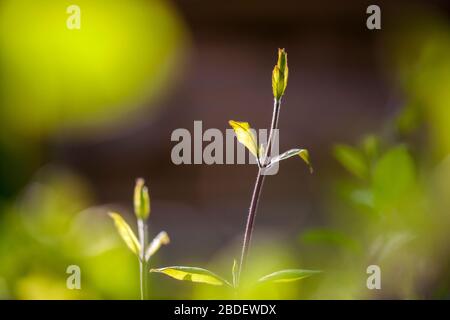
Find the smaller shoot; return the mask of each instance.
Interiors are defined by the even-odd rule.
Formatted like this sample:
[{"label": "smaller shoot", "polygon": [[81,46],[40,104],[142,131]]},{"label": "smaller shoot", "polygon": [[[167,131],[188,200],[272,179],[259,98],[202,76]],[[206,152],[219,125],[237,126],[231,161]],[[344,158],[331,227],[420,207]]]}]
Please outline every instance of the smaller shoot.
[{"label": "smaller shoot", "polygon": [[134,212],[137,219],[138,236],[137,238],[132,229],[122,217],[120,214],[113,212],[108,213],[113,220],[119,234],[129,249],[135,254],[139,261],[140,269],[140,295],[142,301],[148,298],[148,272],[147,272],[150,259],[159,249],[163,245],[169,244],[170,240],[168,235],[165,231],[161,231],[149,244],[148,239],[148,219],[150,215],[150,199],[148,189],[145,185],[144,179],[140,178],[136,181],[134,193]]}]

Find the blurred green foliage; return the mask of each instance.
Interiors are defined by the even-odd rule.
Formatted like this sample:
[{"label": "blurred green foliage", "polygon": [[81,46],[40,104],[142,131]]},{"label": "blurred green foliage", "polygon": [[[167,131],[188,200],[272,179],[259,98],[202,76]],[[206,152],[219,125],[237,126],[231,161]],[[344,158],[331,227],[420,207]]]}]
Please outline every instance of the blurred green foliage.
[{"label": "blurred green foliage", "polygon": [[122,0],[81,0],[76,2],[81,11],[81,30],[70,30],[65,26],[69,15],[65,11],[73,1],[45,0],[40,1],[26,0],[5,0],[0,3],[0,103],[2,107],[0,114],[4,124],[1,129],[21,135],[34,137],[69,129],[95,129],[118,120],[155,96],[167,83],[184,43],[184,29],[175,11],[166,1]]},{"label": "blurred green foliage", "polygon": [[0,201],[14,196],[28,181],[33,172],[46,162],[46,148],[49,140],[54,141],[64,137],[82,136],[88,138],[106,132],[117,131],[119,126],[125,126],[142,111],[142,107],[153,108],[157,97],[166,91],[179,66],[187,45],[187,31],[181,18],[169,2],[162,0],[81,0],[76,2],[81,11],[81,30],[69,30],[65,24],[70,15],[65,11],[74,2],[66,0],[2,0],[0,4],[0,118],[2,122],[0,129]]},{"label": "blurred green foliage", "polygon": [[[94,208],[88,209],[91,203],[85,183],[75,176],[54,168],[47,168],[40,171],[15,204],[1,207],[3,214],[0,218],[0,260],[1,298],[36,299],[59,299],[134,298],[138,297],[138,276],[135,257],[123,249],[122,243],[115,233],[114,227],[106,213],[106,208]],[[67,290],[66,285],[66,268],[70,265],[79,265],[82,272],[82,290]]]},{"label": "blurred green foliage", "polygon": [[[442,199],[435,194],[436,182],[442,183],[443,176],[437,179],[430,179],[434,174],[433,170],[428,174],[423,175],[421,165],[406,145],[384,141],[377,143],[377,152],[372,148],[367,149],[367,139],[375,141],[373,135],[361,141],[358,146],[337,145],[334,150],[336,159],[354,176],[336,181],[335,187],[340,198],[332,201],[329,210],[335,213],[327,219],[328,227],[309,230],[301,235],[300,240],[307,259],[324,263],[324,278],[314,296],[321,298],[370,298],[381,297],[386,298],[415,299],[436,297],[443,298],[448,294],[448,285],[440,297],[433,289],[433,280],[446,278],[448,271],[445,267],[449,252],[447,244],[449,239],[447,231],[450,226],[450,216],[441,214],[434,204],[442,204]],[[368,290],[365,286],[365,269],[372,264],[379,265],[382,271],[382,292]],[[336,279],[347,279],[344,284]]]}]

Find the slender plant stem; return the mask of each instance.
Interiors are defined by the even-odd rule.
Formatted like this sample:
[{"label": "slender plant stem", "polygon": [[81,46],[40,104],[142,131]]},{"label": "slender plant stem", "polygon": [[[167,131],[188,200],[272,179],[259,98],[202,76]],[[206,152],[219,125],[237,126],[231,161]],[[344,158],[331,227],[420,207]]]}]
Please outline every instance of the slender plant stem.
[{"label": "slender plant stem", "polygon": [[280,110],[281,100],[276,98],[274,102],[274,107],[272,119],[270,132],[268,140],[264,161],[258,171],[254,189],[250,205],[247,221],[244,238],[242,249],[238,275],[238,285],[240,280],[242,272],[243,272],[247,258],[252,235],[258,205],[261,194],[262,188],[264,183],[265,175],[263,171],[269,163],[269,157],[272,145],[272,142],[275,130],[277,129]]},{"label": "slender plant stem", "polygon": [[272,146],[273,140],[273,138],[278,127],[278,123],[279,119],[281,102],[281,98],[279,99],[274,99],[274,103],[271,127],[268,140],[264,159],[264,163],[263,166],[267,166],[269,163],[269,158]]},{"label": "slender plant stem", "polygon": [[147,225],[145,221],[141,219],[138,219],[138,232],[140,245],[141,249],[140,256],[140,286],[141,300],[147,300],[148,296],[148,287],[147,289],[148,281],[148,276],[147,263],[145,257],[145,251],[147,244],[148,240],[148,236]]},{"label": "slender plant stem", "polygon": [[247,257],[255,220],[257,208],[262,188],[264,181],[265,175],[261,174],[262,169],[259,169],[253,193],[248,215],[247,220],[243,244],[242,248],[241,257],[238,276],[238,285],[241,278],[241,275],[243,271]]}]

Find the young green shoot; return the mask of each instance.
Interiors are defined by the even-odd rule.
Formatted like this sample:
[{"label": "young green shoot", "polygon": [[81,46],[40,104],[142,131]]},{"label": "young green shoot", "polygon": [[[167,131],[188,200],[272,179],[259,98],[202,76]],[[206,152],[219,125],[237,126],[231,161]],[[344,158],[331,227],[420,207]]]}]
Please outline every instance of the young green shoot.
[{"label": "young green shoot", "polygon": [[120,214],[112,212],[108,213],[114,221],[115,225],[120,236],[131,251],[135,254],[138,259],[140,267],[140,295],[142,301],[148,299],[148,266],[150,258],[158,251],[161,246],[169,244],[170,240],[168,234],[164,231],[162,231],[148,244],[148,219],[150,215],[150,199],[148,189],[145,185],[145,181],[140,177],[136,182],[134,193],[134,212],[137,220],[138,236],[137,238],[131,227],[125,221]]}]

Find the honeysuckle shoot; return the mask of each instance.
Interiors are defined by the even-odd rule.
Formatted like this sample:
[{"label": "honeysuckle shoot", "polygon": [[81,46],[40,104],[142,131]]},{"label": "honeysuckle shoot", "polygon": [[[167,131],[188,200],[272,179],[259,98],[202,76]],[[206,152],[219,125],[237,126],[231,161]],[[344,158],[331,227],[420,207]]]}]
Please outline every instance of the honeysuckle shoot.
[{"label": "honeysuckle shoot", "polygon": [[273,70],[272,77],[272,86],[274,98],[279,101],[284,94],[287,86],[288,80],[288,73],[287,54],[284,49],[278,49],[278,60]]},{"label": "honeysuckle shoot", "polygon": [[[156,269],[151,269],[151,272],[161,273],[178,280],[187,281],[219,286],[228,286],[237,290],[240,284],[240,280],[242,272],[248,252],[249,247],[258,204],[265,176],[264,169],[268,168],[278,162],[294,156],[299,156],[309,167],[312,173],[312,168],[308,150],[298,148],[289,150],[279,155],[271,157],[270,154],[275,134],[278,129],[278,122],[281,102],[281,98],[284,94],[287,86],[288,78],[288,74],[287,55],[284,49],[278,49],[278,59],[272,74],[272,86],[274,97],[274,109],[271,127],[267,145],[258,144],[255,132],[248,122],[230,120],[229,123],[234,131],[238,141],[247,148],[252,155],[256,158],[259,169],[251,202],[247,219],[247,224],[242,249],[240,263],[234,260],[231,272],[231,282],[206,269],[194,267],[178,266],[168,267]],[[260,278],[258,283],[275,282],[289,282],[303,279],[321,271],[297,269],[288,269],[275,272]]]}]

